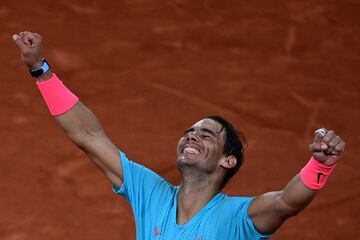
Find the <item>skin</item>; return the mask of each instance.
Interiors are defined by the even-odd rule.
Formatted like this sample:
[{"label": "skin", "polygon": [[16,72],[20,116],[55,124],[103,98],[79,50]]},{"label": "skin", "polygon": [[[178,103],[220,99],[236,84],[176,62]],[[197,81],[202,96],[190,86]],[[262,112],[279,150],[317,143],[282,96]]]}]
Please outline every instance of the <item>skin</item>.
[{"label": "skin", "polygon": [[[232,156],[226,156],[222,153],[225,140],[224,131],[221,131],[222,127],[220,124],[210,119],[203,119],[195,124],[185,132],[184,136],[179,140],[177,148],[177,166],[182,176],[182,182],[178,196],[178,209],[177,222],[182,225],[188,221],[221,190],[220,184],[225,174],[227,168],[233,168],[236,164],[236,158]],[[200,153],[186,153],[187,147],[192,147],[198,149]]]},{"label": "skin", "polygon": [[[189,128],[178,142],[177,151],[177,167],[182,175],[182,183],[180,187],[178,198],[177,223],[182,224],[187,222],[221,190],[220,186],[226,170],[235,166],[237,159],[233,156],[226,156],[223,152],[225,133],[220,124],[210,119],[203,119]],[[61,115],[54,117],[71,141],[84,151],[111,183],[120,188],[123,182],[123,175],[121,163],[119,159],[118,150],[108,137],[94,114],[82,103],[78,102],[72,109]],[[306,187],[300,179],[298,174],[286,186],[283,190],[266,193],[256,197],[249,207],[248,213],[258,231],[262,233],[271,233],[278,229],[286,219],[296,215],[310,203],[315,196],[317,192]],[[345,149],[345,142],[331,129],[325,136],[318,134],[314,137],[314,141],[309,146],[309,152],[319,162],[326,165],[332,165],[339,162]],[[22,61],[31,69],[36,69],[42,65],[42,40],[40,34],[28,32],[23,32],[13,35],[14,41],[20,49]],[[37,81],[46,81],[53,75],[50,70],[37,78]],[[323,151],[330,147],[334,148],[339,153],[335,155],[326,155]]]}]

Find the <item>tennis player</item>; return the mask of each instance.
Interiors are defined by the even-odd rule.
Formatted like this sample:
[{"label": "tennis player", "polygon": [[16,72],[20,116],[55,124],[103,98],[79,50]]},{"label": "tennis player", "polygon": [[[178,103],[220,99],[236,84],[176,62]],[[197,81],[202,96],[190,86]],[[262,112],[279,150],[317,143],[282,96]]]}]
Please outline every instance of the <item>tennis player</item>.
[{"label": "tennis player", "polygon": [[[324,187],[327,179],[343,155],[345,143],[333,130],[319,129],[315,132],[314,140],[309,146],[310,160],[288,183],[284,189],[267,193],[254,197],[232,196],[225,195],[221,191],[230,178],[237,172],[243,162],[244,138],[228,121],[218,116],[205,117],[188,128],[180,138],[177,147],[177,167],[183,179],[179,186],[174,186],[156,173],[135,162],[129,160],[125,154],[115,146],[107,136],[96,117],[63,83],[52,71],[41,50],[43,40],[39,34],[30,32],[22,32],[13,36],[14,41],[20,49],[22,61],[27,65],[52,115],[71,141],[86,153],[87,155],[113,185],[113,191],[127,199],[132,207],[136,224],[136,235],[138,240],[202,240],[267,239],[289,218],[296,215],[311,202],[319,190]],[[285,161],[291,161],[291,156],[284,156]]]}]

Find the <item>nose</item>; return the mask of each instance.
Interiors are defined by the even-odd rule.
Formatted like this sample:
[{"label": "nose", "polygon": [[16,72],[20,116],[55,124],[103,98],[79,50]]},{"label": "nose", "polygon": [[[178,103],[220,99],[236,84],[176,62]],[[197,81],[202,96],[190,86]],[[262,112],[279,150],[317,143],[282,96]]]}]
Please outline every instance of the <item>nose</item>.
[{"label": "nose", "polygon": [[186,136],[186,140],[189,141],[193,141],[197,142],[199,140],[198,136],[195,131],[193,132],[189,132]]}]

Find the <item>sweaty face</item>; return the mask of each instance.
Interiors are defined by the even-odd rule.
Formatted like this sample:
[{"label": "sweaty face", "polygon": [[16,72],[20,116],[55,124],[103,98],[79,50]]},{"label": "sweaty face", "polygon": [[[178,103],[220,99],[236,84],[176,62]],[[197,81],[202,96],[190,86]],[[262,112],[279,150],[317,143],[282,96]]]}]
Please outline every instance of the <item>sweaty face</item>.
[{"label": "sweaty face", "polygon": [[177,165],[180,170],[185,167],[195,167],[206,172],[213,172],[219,164],[219,160],[224,156],[223,151],[225,130],[223,128],[219,123],[211,119],[203,119],[195,124],[184,133],[183,137],[179,140],[177,148]]}]

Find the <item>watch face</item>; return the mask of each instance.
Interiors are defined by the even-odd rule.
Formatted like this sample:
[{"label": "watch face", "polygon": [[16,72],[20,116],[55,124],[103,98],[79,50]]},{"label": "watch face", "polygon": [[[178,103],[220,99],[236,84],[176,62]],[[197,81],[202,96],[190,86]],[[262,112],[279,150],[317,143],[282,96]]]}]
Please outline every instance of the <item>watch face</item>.
[{"label": "watch face", "polygon": [[42,66],[40,68],[33,70],[29,70],[31,75],[34,77],[37,77],[48,71],[50,68],[50,66],[46,60],[44,58]]}]

